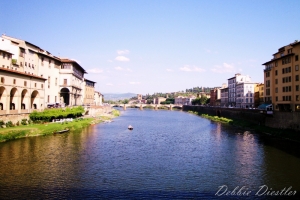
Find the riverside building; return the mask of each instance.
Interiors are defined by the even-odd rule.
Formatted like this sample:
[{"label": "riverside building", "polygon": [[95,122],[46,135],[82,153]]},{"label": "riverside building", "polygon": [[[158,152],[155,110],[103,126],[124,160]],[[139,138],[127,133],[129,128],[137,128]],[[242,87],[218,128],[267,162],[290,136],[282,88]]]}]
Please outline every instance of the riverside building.
[{"label": "riverside building", "polygon": [[75,61],[67,58],[60,58],[53,55],[49,52],[27,41],[4,35],[0,37],[0,76],[1,80],[0,85],[0,114],[13,114],[30,113],[34,110],[43,110],[49,104],[59,103],[69,106],[81,105],[86,102],[92,104],[102,105],[102,96],[100,92],[97,93],[97,100],[95,103],[95,89],[94,91],[95,82],[83,78],[86,70]]},{"label": "riverside building", "polygon": [[283,47],[279,48],[277,52],[273,54],[273,58],[269,61],[263,64],[265,66],[264,73],[264,99],[265,103],[273,104],[274,110],[281,111],[300,111],[300,72],[299,68],[300,62],[299,63],[300,47],[300,41],[296,41],[292,43]]}]

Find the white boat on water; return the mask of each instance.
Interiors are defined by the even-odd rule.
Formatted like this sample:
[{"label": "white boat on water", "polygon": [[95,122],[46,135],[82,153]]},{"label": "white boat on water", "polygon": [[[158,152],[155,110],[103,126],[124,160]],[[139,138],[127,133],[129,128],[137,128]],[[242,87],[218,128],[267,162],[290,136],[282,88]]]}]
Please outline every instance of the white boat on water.
[{"label": "white boat on water", "polygon": [[133,130],[133,126],[129,125],[128,128],[129,130]]}]

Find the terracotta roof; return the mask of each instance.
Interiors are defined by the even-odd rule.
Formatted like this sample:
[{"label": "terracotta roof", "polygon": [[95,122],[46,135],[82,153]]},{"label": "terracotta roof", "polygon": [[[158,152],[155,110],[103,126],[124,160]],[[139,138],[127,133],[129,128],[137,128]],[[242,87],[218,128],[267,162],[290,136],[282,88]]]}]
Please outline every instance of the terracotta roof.
[{"label": "terracotta roof", "polygon": [[0,49],[0,51],[13,55],[15,55],[7,51]]},{"label": "terracotta roof", "polygon": [[69,58],[60,58],[61,62],[66,63],[74,63],[82,69],[84,73],[87,73],[84,68],[81,67],[76,61],[68,59]]},{"label": "terracotta roof", "polygon": [[285,55],[281,57],[273,59],[267,62],[262,64],[263,65],[265,65],[271,63],[275,61],[277,61],[283,58],[295,55],[294,53],[290,53],[290,54]]},{"label": "terracotta roof", "polygon": [[96,83],[96,82],[89,80],[85,78],[84,77],[84,81],[93,82],[91,83]]},{"label": "terracotta roof", "polygon": [[36,79],[48,80],[44,78],[36,75],[29,74],[22,72],[14,70],[1,67],[0,70],[0,71],[4,71],[17,74],[29,77],[38,78]]}]

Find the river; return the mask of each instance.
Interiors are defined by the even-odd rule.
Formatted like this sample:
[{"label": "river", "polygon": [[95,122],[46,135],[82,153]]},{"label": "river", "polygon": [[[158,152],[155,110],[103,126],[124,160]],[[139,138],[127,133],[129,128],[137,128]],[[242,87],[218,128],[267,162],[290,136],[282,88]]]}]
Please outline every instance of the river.
[{"label": "river", "polygon": [[[113,123],[104,123],[91,126],[79,132],[20,139],[0,144],[0,199],[238,199],[249,196],[250,199],[272,199],[271,192],[286,191],[278,199],[295,197],[287,194],[300,194],[300,158],[271,144],[268,139],[251,132],[208,120],[195,115],[180,111],[152,110],[129,109],[122,111],[120,117],[114,119]],[[135,128],[131,131],[126,128],[130,123]]]}]

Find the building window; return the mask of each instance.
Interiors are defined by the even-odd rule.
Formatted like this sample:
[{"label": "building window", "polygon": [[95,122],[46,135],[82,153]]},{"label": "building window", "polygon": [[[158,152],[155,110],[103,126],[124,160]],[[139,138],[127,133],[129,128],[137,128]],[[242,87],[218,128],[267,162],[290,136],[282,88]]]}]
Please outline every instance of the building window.
[{"label": "building window", "polygon": [[16,79],[13,79],[13,84],[16,84]]},{"label": "building window", "polygon": [[299,65],[296,65],[295,67],[295,71],[298,71],[299,69]]},{"label": "building window", "polygon": [[57,102],[57,96],[55,96],[55,102]]},{"label": "building window", "polygon": [[295,77],[295,81],[299,81],[299,75],[296,75]]},{"label": "building window", "polygon": [[278,84],[278,79],[275,79],[275,84]]},{"label": "building window", "polygon": [[277,69],[276,71],[275,69],[275,75],[279,74],[278,73]]},{"label": "building window", "polygon": [[48,76],[48,88],[50,88],[50,76]]},{"label": "building window", "polygon": [[295,61],[298,61],[298,55],[295,55]]},{"label": "building window", "polygon": [[3,78],[5,77],[1,77],[1,83],[3,84],[5,79]]},{"label": "building window", "polygon": [[55,78],[55,86],[57,86],[57,78]]},{"label": "building window", "polygon": [[50,101],[50,95],[48,95],[47,100],[49,104]]},{"label": "building window", "polygon": [[296,86],[295,90],[298,91],[299,91],[299,85],[296,85]]},{"label": "building window", "polygon": [[278,88],[275,88],[275,93],[278,93]]},{"label": "building window", "polygon": [[64,79],[64,85],[67,85],[67,79]]},{"label": "building window", "polygon": [[43,89],[43,84],[41,84],[41,88]]},{"label": "building window", "polygon": [[27,62],[25,62],[25,66],[27,66]]},{"label": "building window", "polygon": [[285,101],[285,96],[283,96],[283,101]]},{"label": "building window", "polygon": [[296,101],[299,101],[299,95],[296,95]]},{"label": "building window", "polygon": [[275,97],[276,101],[278,101],[278,96]]},{"label": "building window", "polygon": [[25,80],[24,82],[24,86],[27,86],[27,82]]},{"label": "building window", "polygon": [[34,86],[37,87],[37,83],[35,83]]}]

